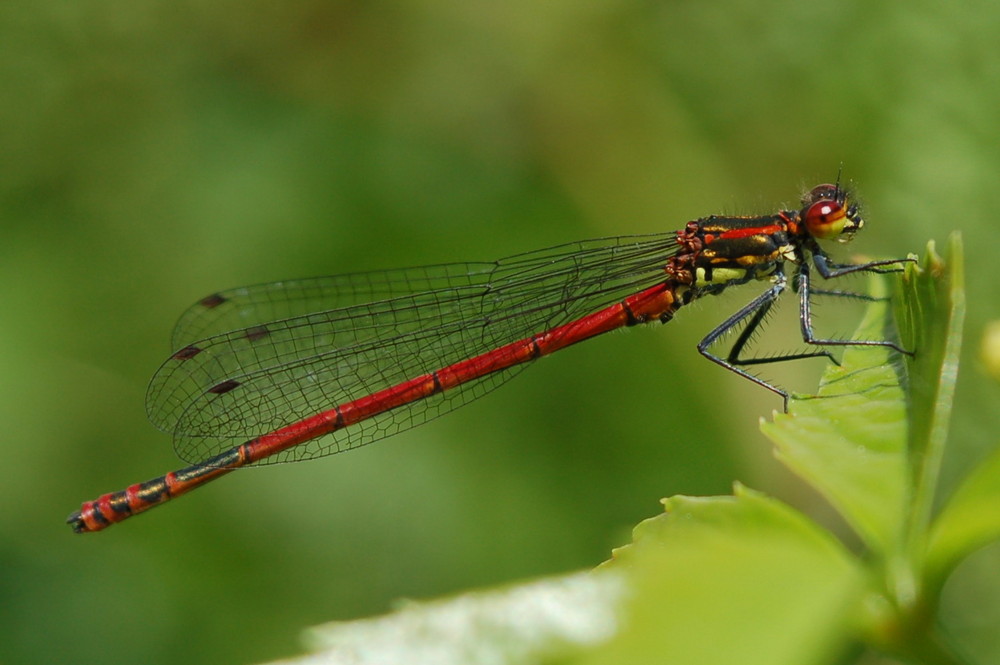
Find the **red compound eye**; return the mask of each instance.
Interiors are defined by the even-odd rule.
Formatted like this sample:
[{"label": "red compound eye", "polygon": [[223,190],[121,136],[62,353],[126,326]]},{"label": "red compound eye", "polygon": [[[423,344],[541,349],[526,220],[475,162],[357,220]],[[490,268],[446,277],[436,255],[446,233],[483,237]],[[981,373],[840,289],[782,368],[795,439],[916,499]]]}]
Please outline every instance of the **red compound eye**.
[{"label": "red compound eye", "polygon": [[807,206],[822,200],[828,200],[835,201],[842,198],[843,194],[838,185],[830,184],[821,184],[814,187],[806,194],[802,198],[802,205]]},{"label": "red compound eye", "polygon": [[[832,239],[838,237],[843,231],[847,222],[847,212],[843,205],[837,201],[829,199],[822,199],[810,204],[804,215],[804,222],[810,235],[819,239]],[[814,193],[819,187],[813,189]]]}]

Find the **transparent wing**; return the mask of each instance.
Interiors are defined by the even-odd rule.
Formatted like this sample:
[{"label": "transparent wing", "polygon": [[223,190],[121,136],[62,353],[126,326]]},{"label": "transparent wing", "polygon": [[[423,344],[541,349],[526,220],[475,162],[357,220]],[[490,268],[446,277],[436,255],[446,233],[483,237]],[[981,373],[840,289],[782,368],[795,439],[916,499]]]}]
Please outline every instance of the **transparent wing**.
[{"label": "transparent wing", "polygon": [[[675,248],[674,233],[589,240],[519,255],[489,263],[462,263],[279,282],[230,290],[207,297],[183,313],[172,338],[178,350],[156,371],[147,394],[147,411],[155,426],[174,434],[175,450],[185,460],[195,464],[234,445],[234,439],[254,438],[329,409],[597,311],[663,279],[663,266]],[[319,457],[360,446],[420,424],[483,395],[518,372],[522,365],[463,384],[292,448],[259,463],[269,463]]]}]

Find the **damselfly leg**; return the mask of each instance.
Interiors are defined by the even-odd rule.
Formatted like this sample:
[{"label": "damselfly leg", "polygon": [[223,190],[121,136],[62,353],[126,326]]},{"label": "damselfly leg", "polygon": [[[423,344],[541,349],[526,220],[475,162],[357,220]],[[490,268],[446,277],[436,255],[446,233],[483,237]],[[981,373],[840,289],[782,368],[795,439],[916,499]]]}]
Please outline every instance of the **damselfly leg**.
[{"label": "damselfly leg", "polygon": [[[785,412],[788,408],[789,392],[776,384],[748,371],[744,367],[820,357],[824,357],[839,365],[837,358],[829,350],[783,354],[746,358],[741,355],[767,318],[773,306],[787,287],[787,279],[781,266],[774,272],[772,286],[707,334],[697,346],[703,356],[725,368],[782,396]],[[811,288],[811,271],[809,261],[800,261],[792,287],[799,293],[799,318],[802,338],[805,343],[817,346],[878,346],[890,348],[900,353],[913,356],[913,352],[902,348],[892,340],[855,340],[817,337],[813,329],[811,299],[813,294],[871,301],[880,300],[866,294],[837,290],[820,290]],[[882,274],[901,271],[900,264],[911,259],[880,261],[854,265],[829,263],[824,255],[813,255],[817,270],[827,280],[858,272],[865,272]],[[743,328],[724,358],[711,352],[711,346],[745,322]]]}]

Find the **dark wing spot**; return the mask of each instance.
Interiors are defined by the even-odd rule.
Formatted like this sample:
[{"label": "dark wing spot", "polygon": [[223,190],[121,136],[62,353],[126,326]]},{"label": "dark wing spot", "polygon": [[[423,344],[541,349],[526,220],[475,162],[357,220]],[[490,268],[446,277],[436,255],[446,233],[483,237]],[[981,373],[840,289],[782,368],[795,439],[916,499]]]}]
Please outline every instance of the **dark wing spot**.
[{"label": "dark wing spot", "polygon": [[219,294],[212,294],[202,299],[199,304],[206,308],[211,309],[216,307],[226,302],[227,298]]},{"label": "dark wing spot", "polygon": [[240,382],[233,380],[227,380],[209,388],[207,392],[215,394],[223,394],[229,392],[239,386]]},{"label": "dark wing spot", "polygon": [[174,353],[171,357],[172,359],[182,361],[192,358],[202,351],[198,346],[190,345]]}]

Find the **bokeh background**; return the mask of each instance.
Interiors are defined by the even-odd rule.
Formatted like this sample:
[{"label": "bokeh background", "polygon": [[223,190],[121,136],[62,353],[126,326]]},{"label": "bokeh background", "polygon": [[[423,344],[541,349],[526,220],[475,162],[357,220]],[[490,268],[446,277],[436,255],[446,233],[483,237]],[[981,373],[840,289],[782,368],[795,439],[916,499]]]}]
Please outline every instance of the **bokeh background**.
[{"label": "bokeh background", "polygon": [[[169,329],[182,308],[214,290],[275,279],[457,260],[485,260],[580,238],[671,230],[706,213],[764,213],[795,202],[803,188],[843,175],[860,186],[869,224],[849,251],[898,257],[961,229],[968,249],[969,311],[967,344],[945,481],[950,486],[998,440],[998,391],[978,368],[976,346],[985,322],[999,317],[996,185],[1000,168],[1000,5],[992,2],[728,0],[717,2],[586,0],[483,2],[473,0],[336,2],[41,0],[0,4],[0,609],[0,662],[245,663],[295,654],[303,626],[387,611],[399,597],[421,598],[596,565],[668,494],[726,494],[735,479],[788,500],[840,529],[827,509],[774,463],[756,421],[781,405],[773,396],[703,361],[693,348],[700,336],[751,296],[741,291],[694,306],[671,324],[606,336],[546,359],[503,389],[441,420],[345,456],[243,472],[102,534],[76,537],[62,521],[81,501],[177,467],[168,437],[145,423],[144,385],[166,354]],[[998,548],[977,554],[955,577],[943,608],[950,630],[979,657],[997,654]],[[806,389],[817,368],[797,366],[781,376]],[[794,349],[797,330],[778,321],[772,336]]]}]

